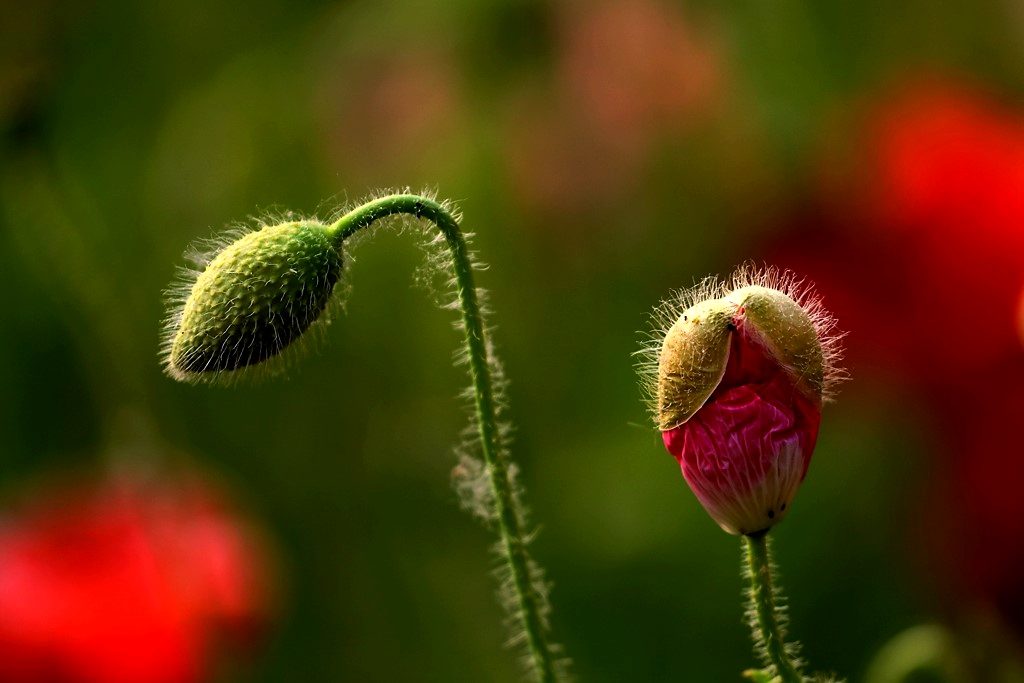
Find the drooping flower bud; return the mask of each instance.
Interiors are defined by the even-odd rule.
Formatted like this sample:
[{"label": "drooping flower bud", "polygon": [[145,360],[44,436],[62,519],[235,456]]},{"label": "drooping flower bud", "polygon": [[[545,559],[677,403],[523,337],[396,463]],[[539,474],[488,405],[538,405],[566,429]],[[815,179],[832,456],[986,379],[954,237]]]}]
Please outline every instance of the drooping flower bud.
[{"label": "drooping flower bud", "polygon": [[822,407],[842,373],[836,366],[840,353],[834,320],[791,274],[743,269],[726,285],[711,280],[663,305],[658,314],[667,327],[649,348],[649,382],[657,425],[668,449],[680,463],[685,479],[707,511],[724,530],[736,534],[749,534],[767,529],[784,518],[805,475],[816,442]]},{"label": "drooping flower bud", "polygon": [[329,229],[317,221],[300,221],[268,226],[243,236],[219,251],[183,294],[182,301],[170,315],[166,335],[166,370],[173,378],[185,381],[213,381],[225,374],[244,369],[273,358],[302,337],[324,312],[342,272],[342,256]]}]

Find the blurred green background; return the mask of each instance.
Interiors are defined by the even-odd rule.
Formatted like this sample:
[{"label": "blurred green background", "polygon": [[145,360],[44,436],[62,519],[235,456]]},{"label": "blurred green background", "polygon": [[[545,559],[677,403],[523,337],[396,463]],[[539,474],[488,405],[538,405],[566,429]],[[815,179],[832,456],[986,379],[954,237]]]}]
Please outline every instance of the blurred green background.
[{"label": "blurred green background", "polygon": [[[759,256],[773,220],[815,184],[819,151],[851,106],[914,69],[968,75],[1015,99],[1024,94],[1024,10],[1013,2],[712,3],[659,0],[446,2],[114,2],[4,2],[0,27],[0,337],[0,477],[11,500],[31,482],[114,466],[192,466],[219,480],[273,543],[280,605],[264,643],[233,678],[258,681],[519,681],[493,592],[491,534],[461,511],[449,477],[465,414],[457,395],[467,380],[450,362],[460,339],[428,293],[411,286],[422,255],[410,237],[384,231],[355,251],[347,311],[330,325],[323,345],[280,380],[230,389],[184,386],[162,375],[158,352],[164,297],[187,246],[244,219],[283,209],[323,217],[379,188],[430,188],[458,202],[484,263],[478,282],[491,292],[496,342],[506,365],[516,458],[539,532],[533,550],[553,581],[554,631],[581,682],[727,681],[754,663],[740,605],[739,546],[703,512],[648,421],[632,364],[651,308],[672,290]],[[773,533],[794,632],[811,664],[860,681],[874,652],[901,630],[944,615],[915,548],[913,526],[933,444],[920,406],[879,379],[858,384],[856,369],[839,402],[826,410],[817,452],[793,514]]]}]

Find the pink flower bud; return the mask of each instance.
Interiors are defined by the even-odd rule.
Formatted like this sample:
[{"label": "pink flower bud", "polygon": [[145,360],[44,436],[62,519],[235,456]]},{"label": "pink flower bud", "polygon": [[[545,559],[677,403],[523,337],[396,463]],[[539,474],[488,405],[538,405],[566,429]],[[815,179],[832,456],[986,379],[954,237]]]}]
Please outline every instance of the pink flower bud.
[{"label": "pink flower bud", "polygon": [[819,300],[790,274],[771,270],[761,273],[743,268],[725,285],[712,279],[664,304],[656,316],[667,328],[648,349],[647,376],[656,419],[667,449],[675,456],[691,489],[715,521],[730,534],[748,534],[765,530],[784,518],[806,473],[817,438],[823,402],[827,401],[842,373],[836,366],[840,353],[834,319],[822,308]]}]

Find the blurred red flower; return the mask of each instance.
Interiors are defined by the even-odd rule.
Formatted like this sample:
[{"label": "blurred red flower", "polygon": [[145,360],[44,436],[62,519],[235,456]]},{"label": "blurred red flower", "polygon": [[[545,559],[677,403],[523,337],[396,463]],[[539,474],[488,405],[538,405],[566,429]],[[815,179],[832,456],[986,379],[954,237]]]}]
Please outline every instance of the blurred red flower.
[{"label": "blurred red flower", "polygon": [[867,110],[867,117],[855,127],[849,158],[826,158],[823,176],[829,184],[803,216],[785,226],[765,256],[778,265],[806,273],[850,333],[845,346],[853,375],[896,380],[919,397],[936,433],[936,469],[927,517],[935,567],[941,567],[951,596],[968,595],[995,608],[1024,635],[1024,552],[1018,540],[1024,532],[1024,462],[1017,423],[1024,412],[1024,350],[1021,327],[1022,288],[1024,284],[1024,111],[1000,103],[976,88],[947,80],[923,80],[903,86]]},{"label": "blurred red flower", "polygon": [[926,514],[938,521],[939,527],[928,531],[932,554],[941,559],[946,581],[953,579],[953,588],[969,588],[973,597],[983,598],[1024,640],[1024,542],[1024,504],[1021,493],[1024,488],[1024,458],[1017,434],[1019,421],[1024,414],[1024,376],[1012,377],[997,401],[986,401],[971,409],[966,416],[971,429],[949,430],[955,457],[940,464],[940,471],[927,502]]},{"label": "blurred red flower", "polygon": [[10,683],[192,683],[210,678],[216,646],[225,639],[241,645],[250,644],[267,617],[268,590],[265,549],[251,528],[225,506],[210,487],[194,479],[147,484],[132,478],[51,492],[21,512],[0,518],[0,680]]},{"label": "blurred red flower", "polygon": [[[879,226],[902,232],[909,241],[910,296],[916,301],[914,323],[937,313],[951,334],[933,335],[941,344],[926,346],[918,351],[931,351],[932,374],[942,376],[940,361],[948,364],[959,380],[973,383],[970,375],[991,370],[1002,371],[1000,361],[1021,356],[1015,316],[1017,297],[1024,280],[1024,115],[963,86],[936,83],[912,90],[879,112],[874,134],[875,166],[878,172],[874,194],[879,203]],[[981,334],[968,332],[967,321],[977,321]]]}]

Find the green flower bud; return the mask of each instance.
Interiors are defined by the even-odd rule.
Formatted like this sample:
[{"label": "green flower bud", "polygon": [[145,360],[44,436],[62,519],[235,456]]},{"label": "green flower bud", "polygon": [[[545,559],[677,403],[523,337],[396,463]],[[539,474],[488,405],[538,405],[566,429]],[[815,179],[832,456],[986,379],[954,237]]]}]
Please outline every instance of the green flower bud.
[{"label": "green flower bud", "polygon": [[186,381],[213,381],[223,374],[245,369],[273,358],[302,337],[324,312],[342,272],[343,259],[332,234],[323,224],[312,220],[267,226],[245,235],[222,249],[196,277],[182,303],[170,314],[166,337],[166,372],[176,379]]}]

